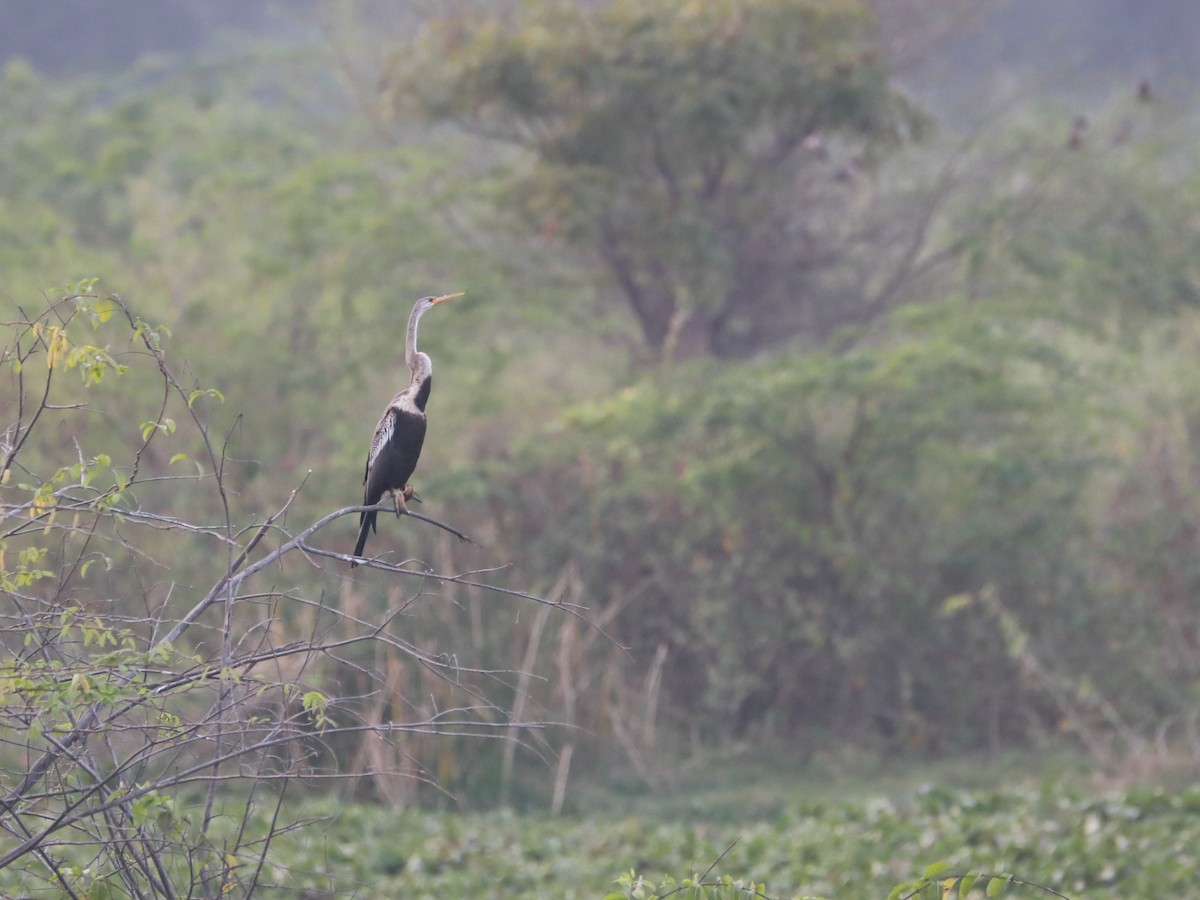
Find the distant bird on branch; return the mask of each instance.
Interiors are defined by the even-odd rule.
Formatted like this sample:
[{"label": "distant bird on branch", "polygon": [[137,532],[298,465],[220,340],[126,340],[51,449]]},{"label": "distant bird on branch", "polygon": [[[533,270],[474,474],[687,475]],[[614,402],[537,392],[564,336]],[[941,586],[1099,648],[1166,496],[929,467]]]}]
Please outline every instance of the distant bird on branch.
[{"label": "distant bird on branch", "polygon": [[[418,323],[424,313],[438,304],[462,296],[460,293],[419,299],[414,306],[408,322],[405,359],[411,374],[410,384],[389,402],[376,426],[364,472],[364,506],[376,506],[387,492],[392,494],[397,517],[407,512],[406,501],[414,498],[414,490],[408,482],[415,470],[422,448],[427,426],[425,410],[432,387],[432,362],[428,355],[417,350]],[[377,510],[360,512],[360,529],[353,556],[361,557],[369,531],[376,531]],[[352,568],[359,563],[351,562]]]}]

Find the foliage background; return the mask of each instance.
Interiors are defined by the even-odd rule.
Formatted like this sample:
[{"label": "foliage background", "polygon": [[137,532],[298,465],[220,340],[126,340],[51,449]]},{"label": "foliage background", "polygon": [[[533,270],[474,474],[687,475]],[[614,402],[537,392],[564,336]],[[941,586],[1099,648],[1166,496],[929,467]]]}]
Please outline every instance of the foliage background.
[{"label": "foliage background", "polygon": [[[398,343],[412,298],[463,289],[421,332],[439,374],[419,488],[429,511],[477,537],[478,550],[390,521],[378,548],[450,571],[499,568],[498,582],[584,605],[603,633],[562,615],[521,614],[464,589],[410,625],[414,646],[468,648],[488,673],[466,684],[500,708],[565,725],[509,744],[452,738],[402,748],[464,808],[507,802],[560,808],[587,778],[667,786],[679,761],[743,742],[778,742],[802,758],[847,743],[888,757],[1075,746],[1106,767],[1135,755],[1192,766],[1200,745],[1196,458],[1200,447],[1198,222],[1194,103],[1178,82],[1139,100],[1135,81],[1090,103],[1086,144],[1066,146],[1073,110],[1028,99],[984,124],[939,119],[887,80],[889,56],[858,56],[903,30],[873,32],[868,8],[837,4],[854,22],[813,66],[868,73],[850,92],[872,115],[821,119],[792,138],[822,137],[825,156],[795,158],[716,204],[700,190],[677,207],[650,176],[645,144],[602,104],[594,121],[562,112],[594,100],[570,64],[586,52],[587,15],[550,4],[487,7],[497,15],[402,18],[383,50],[351,7],[311,17],[320,39],[227,46],[220,57],[148,58],[103,78],[50,76],[10,58],[0,88],[0,296],[11,311],[58,284],[96,275],[148,319],[170,326],[172,358],[225,397],[211,422],[229,437],[229,476],[246,523],[267,514],[308,476],[295,513],[308,519],[356,500],[364,439],[399,376]],[[739,295],[740,235],[759,207],[738,205],[756,190],[840,227],[822,230],[819,276],[784,277],[729,325],[735,343],[665,339]],[[152,388],[133,382],[108,413],[37,451],[129,452]],[[101,593],[137,605],[171,585],[181,599],[204,580],[201,550],[140,569],[118,565]],[[666,297],[660,332],[648,328],[597,233],[596,196],[619,199],[609,216],[640,256],[628,274]],[[516,86],[541,89],[529,119],[567,124],[500,134],[484,113],[521,99],[487,93],[489,68],[539,61]],[[636,31],[687,74],[701,42],[616,3],[600,36]],[[358,790],[400,804],[444,801],[427,783],[374,781]],[[389,586],[369,573],[344,581],[338,602],[383,609]],[[213,515],[211,495],[180,488],[172,509],[196,521]],[[435,692],[418,666],[388,670],[395,691]],[[697,108],[655,120],[686,148]],[[182,438],[151,450],[146,465],[166,471],[175,452],[196,453]],[[351,742],[333,749],[345,770],[368,770]],[[801,288],[811,315],[776,319]],[[727,4],[710,3],[704,25],[736,20]],[[619,77],[628,59],[597,58],[595,71]],[[353,695],[357,687],[328,673],[327,693]],[[440,71],[419,64],[456,40]],[[691,185],[713,161],[689,158]],[[153,535],[140,550],[162,561]]]},{"label": "foliage background", "polygon": [[[118,79],[53,81],[12,60],[2,87],[6,294],[14,304],[46,287],[48,274],[93,275],[178,332],[175,350],[227,396],[239,492],[250,509],[267,507],[311,468],[316,473],[300,502],[313,512],[351,498],[364,429],[396,380],[396,350],[409,297],[445,288],[468,291],[423,337],[438,366],[438,405],[424,473],[429,500],[486,545],[461,567],[515,562],[514,576],[545,587],[568,582],[631,655],[592,645],[564,668],[560,621],[533,648],[562,671],[533,700],[551,717],[568,712],[599,735],[649,708],[704,742],[759,729],[805,741],[820,733],[939,750],[1035,743],[1075,730],[1101,743],[1189,718],[1197,664],[1190,633],[1191,461],[1196,280],[1192,161],[1172,140],[1187,124],[1174,110],[1121,98],[1102,114],[1116,126],[1133,117],[1136,140],[1072,154],[1036,115],[957,150],[950,134],[871,165],[834,201],[859,224],[836,250],[839,266],[863,275],[863,242],[917,218],[920,242],[874,279],[902,283],[887,311],[830,335],[792,324],[746,361],[669,360],[647,366],[618,284],[585,245],[550,236],[509,199],[564,184],[558,171],[528,167],[533,156],[445,124],[454,80],[435,91],[434,122],[390,108],[410,73],[383,65],[397,84],[363,110],[335,113],[355,75],[327,57],[276,50],[215,64],[146,63]],[[475,610],[470,632],[498,658],[530,641],[532,623],[507,623]],[[506,54],[537,38],[537,23],[515,23]],[[409,555],[431,559],[433,538],[405,534]],[[337,52],[356,37],[346,17],[332,24]],[[588,216],[589,199],[562,197],[563,215]],[[493,44],[457,52],[492,66]],[[189,560],[179,559],[171,574],[185,582]],[[637,239],[654,258],[653,231]],[[839,290],[812,301],[840,305]],[[634,15],[618,5],[613,27]]]}]

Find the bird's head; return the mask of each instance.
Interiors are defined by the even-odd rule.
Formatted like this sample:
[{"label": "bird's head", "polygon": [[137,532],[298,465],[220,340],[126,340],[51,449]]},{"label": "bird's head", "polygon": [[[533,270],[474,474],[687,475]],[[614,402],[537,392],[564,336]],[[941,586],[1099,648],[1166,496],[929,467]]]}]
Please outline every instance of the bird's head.
[{"label": "bird's head", "polygon": [[406,361],[413,374],[414,381],[428,376],[432,369],[428,356],[417,351],[417,339],[418,323],[423,314],[437,304],[460,297],[463,293],[457,293],[446,295],[424,297],[417,301],[410,316],[406,341]]},{"label": "bird's head", "polygon": [[427,310],[440,303],[463,296],[463,292],[446,295],[422,297],[417,303],[417,308],[422,313]]}]

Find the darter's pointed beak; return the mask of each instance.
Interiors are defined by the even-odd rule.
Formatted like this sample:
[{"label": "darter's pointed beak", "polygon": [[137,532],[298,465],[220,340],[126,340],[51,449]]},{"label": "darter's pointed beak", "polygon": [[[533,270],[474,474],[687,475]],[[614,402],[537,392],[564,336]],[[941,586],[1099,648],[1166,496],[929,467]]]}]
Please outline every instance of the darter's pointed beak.
[{"label": "darter's pointed beak", "polygon": [[464,294],[460,292],[452,294],[440,296],[432,299],[431,305],[434,305],[463,296]]}]

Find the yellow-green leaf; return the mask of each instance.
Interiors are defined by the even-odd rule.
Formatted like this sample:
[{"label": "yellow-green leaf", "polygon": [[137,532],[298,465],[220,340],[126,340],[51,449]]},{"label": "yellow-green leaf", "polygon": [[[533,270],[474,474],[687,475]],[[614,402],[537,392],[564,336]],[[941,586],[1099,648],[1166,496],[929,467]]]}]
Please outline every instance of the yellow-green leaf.
[{"label": "yellow-green leaf", "polygon": [[953,867],[951,863],[943,860],[934,863],[928,866],[924,871],[922,877],[925,879],[935,879],[944,873],[950,871]]},{"label": "yellow-green leaf", "polygon": [[101,323],[107,322],[111,317],[116,308],[116,304],[111,297],[103,297],[98,300],[95,305],[95,312],[98,319]]},{"label": "yellow-green leaf", "polygon": [[47,329],[48,338],[47,343],[47,367],[53,369],[58,362],[66,357],[70,348],[70,343],[65,331],[55,324]]},{"label": "yellow-green leaf", "polygon": [[215,398],[220,403],[224,403],[224,396],[219,390],[212,388],[206,389],[197,389],[190,392],[188,399],[188,404],[190,408],[198,398],[207,396]]}]

